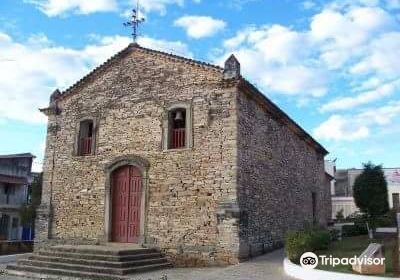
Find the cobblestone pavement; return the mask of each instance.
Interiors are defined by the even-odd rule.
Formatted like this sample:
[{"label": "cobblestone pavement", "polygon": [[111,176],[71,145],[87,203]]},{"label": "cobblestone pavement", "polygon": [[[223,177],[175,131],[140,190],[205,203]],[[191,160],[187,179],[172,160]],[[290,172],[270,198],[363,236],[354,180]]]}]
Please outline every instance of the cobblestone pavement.
[{"label": "cobblestone pavement", "polygon": [[[273,252],[253,259],[249,261],[234,266],[209,268],[176,268],[145,273],[138,274],[131,278],[133,280],[293,280],[293,278],[289,277],[284,274],[282,265],[284,257],[283,250],[278,250]],[[13,277],[9,276],[0,276],[0,279],[21,280],[26,280],[26,278]],[[4,268],[5,265],[0,264],[0,268]]]}]

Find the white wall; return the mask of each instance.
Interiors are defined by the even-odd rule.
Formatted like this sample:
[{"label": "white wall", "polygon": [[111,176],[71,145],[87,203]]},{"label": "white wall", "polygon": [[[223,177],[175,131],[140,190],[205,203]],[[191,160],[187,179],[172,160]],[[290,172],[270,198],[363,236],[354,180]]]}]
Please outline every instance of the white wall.
[{"label": "white wall", "polygon": [[344,210],[343,213],[344,217],[346,217],[355,212],[359,211],[359,210],[355,204],[354,199],[353,197],[332,197],[332,218],[336,220],[336,213],[342,209]]}]

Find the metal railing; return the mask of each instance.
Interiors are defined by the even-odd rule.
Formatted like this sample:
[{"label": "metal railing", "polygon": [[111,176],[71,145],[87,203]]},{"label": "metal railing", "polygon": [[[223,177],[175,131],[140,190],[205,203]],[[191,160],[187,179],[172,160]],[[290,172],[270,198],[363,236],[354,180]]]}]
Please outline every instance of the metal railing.
[{"label": "metal railing", "polygon": [[185,128],[179,128],[177,129],[172,129],[172,147],[173,149],[184,148],[185,146]]}]

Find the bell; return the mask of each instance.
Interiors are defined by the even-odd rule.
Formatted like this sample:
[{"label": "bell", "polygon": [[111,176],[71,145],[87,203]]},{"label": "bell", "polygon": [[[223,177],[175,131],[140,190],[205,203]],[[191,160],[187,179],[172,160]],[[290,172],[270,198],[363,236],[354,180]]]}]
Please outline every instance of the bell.
[{"label": "bell", "polygon": [[183,116],[182,111],[177,111],[174,119],[176,121],[182,121],[183,120]]}]

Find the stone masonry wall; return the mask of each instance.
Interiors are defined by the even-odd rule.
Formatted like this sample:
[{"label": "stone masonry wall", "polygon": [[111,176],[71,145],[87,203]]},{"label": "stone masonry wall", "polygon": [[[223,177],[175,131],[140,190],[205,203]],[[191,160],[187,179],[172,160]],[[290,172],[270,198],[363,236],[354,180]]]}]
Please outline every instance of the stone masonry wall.
[{"label": "stone masonry wall", "polygon": [[[44,168],[44,192],[42,208],[51,207],[50,225],[46,226],[41,225],[38,240],[41,244],[66,243],[94,243],[107,240],[105,233],[105,193],[107,178],[104,167],[120,156],[135,155],[147,160],[150,164],[147,181],[148,194],[147,201],[145,242],[164,250],[177,265],[202,265],[237,262],[239,246],[237,217],[217,214],[227,212],[225,205],[236,204],[236,143],[236,87],[225,85],[221,70],[195,64],[134,47],[127,55],[98,73],[82,86],[73,89],[69,97],[63,98],[57,103],[62,114],[50,117]],[[189,103],[193,112],[193,148],[171,151],[162,149],[162,127],[167,107],[177,102]],[[74,150],[77,128],[83,118],[93,118],[96,123],[96,147],[94,156],[75,156]]]},{"label": "stone masonry wall", "polygon": [[238,143],[238,175],[240,215],[240,236],[241,248],[240,257],[244,259],[257,255],[276,247],[282,246],[285,234],[289,230],[299,229],[312,224],[312,191],[317,193],[318,220],[321,225],[325,225],[326,221],[325,205],[327,189],[325,191],[324,174],[324,166],[323,155],[318,153],[284,125],[280,123],[247,93],[240,92],[238,99],[239,116]]}]

